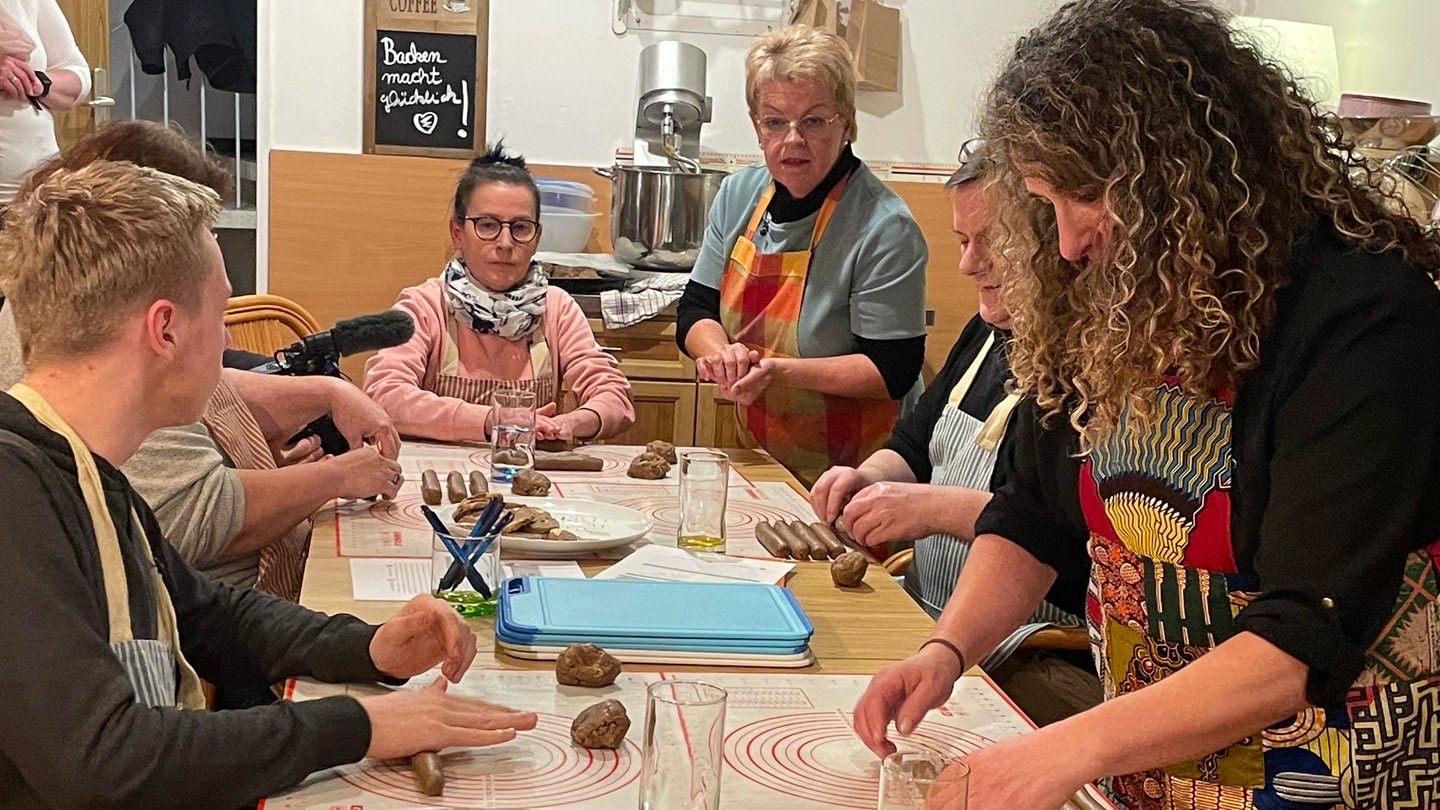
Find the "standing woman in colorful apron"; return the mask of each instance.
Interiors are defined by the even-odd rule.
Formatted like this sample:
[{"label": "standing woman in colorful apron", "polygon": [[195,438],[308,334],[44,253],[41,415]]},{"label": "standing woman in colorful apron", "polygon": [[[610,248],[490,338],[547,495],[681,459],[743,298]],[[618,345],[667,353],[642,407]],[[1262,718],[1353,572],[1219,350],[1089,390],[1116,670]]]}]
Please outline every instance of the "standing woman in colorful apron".
[{"label": "standing woman in colorful apron", "polygon": [[[829,524],[841,518],[854,540],[869,547],[913,541],[913,558],[904,575],[904,589],[933,617],[938,617],[949,599],[973,542],[975,520],[991,498],[992,474],[1020,395],[1005,390],[1010,374],[1005,348],[1009,338],[1010,316],[1000,295],[1001,268],[992,260],[982,181],[989,163],[977,138],[962,147],[959,167],[951,177],[953,225],[961,246],[959,271],[976,283],[979,311],[965,327],[947,359],[913,411],[900,419],[886,444],[857,467],[837,466],[824,473],[811,490],[815,514]],[[1080,626],[1089,567],[1078,566],[1056,582],[1031,618],[978,663],[1034,721],[1044,725],[1093,706],[1100,701],[1100,686],[1086,655],[1076,662],[1055,651],[1036,650],[1014,655],[1021,642],[1036,631],[1051,625]]]},{"label": "standing woman in colorful apron", "polygon": [[970,810],[1056,807],[1085,782],[1099,778],[1121,805],[1132,810],[1440,807],[1440,609],[1436,571],[1440,542],[1440,238],[1387,207],[1337,130],[1273,60],[1232,33],[1227,15],[1210,5],[1173,0],[1079,0],[1021,39],[990,93],[982,127],[997,164],[992,189],[1013,332],[1009,356],[1018,383],[1036,395],[1022,404],[1004,462],[1008,476],[982,514],[966,568],[935,629],[934,643],[876,675],[855,710],[855,729],[877,754],[891,751],[887,723],[905,732],[948,696],[955,677],[1028,616],[1058,572],[1088,561],[1092,571],[1087,616],[1106,701],[1085,713],[970,755]]},{"label": "standing woman in colorful apron", "polygon": [[746,56],[746,97],[765,162],[741,169],[725,180],[712,206],[701,253],[679,307],[677,343],[695,362],[700,379],[716,383],[722,396],[736,401],[739,422],[750,437],[809,485],[832,464],[855,465],[883,444],[899,412],[918,400],[924,352],[924,273],[928,254],[919,229],[903,202],[857,159],[849,147],[855,136],[854,69],[848,46],[837,36],[801,25],[762,35]]},{"label": "standing woman in colorful apron", "polygon": [[[538,411],[536,435],[542,439],[596,439],[616,434],[634,422],[629,383],[612,358],[601,350],[579,305],[564,291],[551,286],[533,257],[540,241],[539,194],[522,158],[506,156],[499,143],[471,162],[457,184],[449,230],[456,255],[437,277],[402,291],[394,308],[411,315],[417,329],[408,343],[380,351],[366,363],[364,390],[389,413],[401,434],[444,441],[489,440],[489,395],[498,388],[519,388],[535,392]],[[572,412],[556,414],[556,399],[562,386],[573,393],[578,404]]]}]

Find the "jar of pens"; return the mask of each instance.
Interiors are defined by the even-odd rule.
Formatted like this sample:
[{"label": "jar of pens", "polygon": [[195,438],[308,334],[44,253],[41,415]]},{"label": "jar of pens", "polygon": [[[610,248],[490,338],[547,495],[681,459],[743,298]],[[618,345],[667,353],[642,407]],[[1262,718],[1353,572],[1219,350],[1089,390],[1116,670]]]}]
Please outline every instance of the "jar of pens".
[{"label": "jar of pens", "polygon": [[456,524],[452,529],[429,505],[421,507],[433,530],[431,580],[435,585],[434,595],[452,604],[461,615],[468,617],[494,615],[502,576],[499,536],[510,521],[510,513],[505,511],[502,499],[494,497],[476,517],[474,525]]}]

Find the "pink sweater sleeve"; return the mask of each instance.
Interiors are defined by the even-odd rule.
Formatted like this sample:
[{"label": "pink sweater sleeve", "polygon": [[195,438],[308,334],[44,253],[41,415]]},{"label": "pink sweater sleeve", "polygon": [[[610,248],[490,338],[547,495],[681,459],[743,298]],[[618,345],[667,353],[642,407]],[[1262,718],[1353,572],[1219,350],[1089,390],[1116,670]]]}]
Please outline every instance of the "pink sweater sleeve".
[{"label": "pink sweater sleeve", "polygon": [[423,284],[403,290],[393,308],[408,313],[415,321],[415,334],[407,343],[380,351],[366,363],[363,390],[390,415],[397,430],[403,435],[445,441],[488,441],[486,425],[489,409],[487,405],[471,404],[457,398],[441,397],[427,389],[427,383],[433,383],[440,364],[444,322],[443,300],[439,280],[431,279]]},{"label": "pink sweater sleeve", "polygon": [[635,413],[630,394],[630,384],[612,357],[601,350],[587,320],[579,306],[569,294],[552,286],[547,294],[546,331],[547,341],[551,344],[557,372],[563,385],[575,394],[579,407],[591,410],[600,418],[601,426],[596,438],[612,437],[635,422]]}]

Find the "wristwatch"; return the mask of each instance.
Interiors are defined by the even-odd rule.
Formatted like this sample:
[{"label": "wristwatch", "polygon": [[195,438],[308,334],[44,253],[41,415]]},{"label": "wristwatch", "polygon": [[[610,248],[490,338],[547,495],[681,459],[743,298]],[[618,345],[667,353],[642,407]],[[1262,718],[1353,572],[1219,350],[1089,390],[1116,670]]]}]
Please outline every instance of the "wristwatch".
[{"label": "wristwatch", "polygon": [[33,108],[39,111],[42,109],[41,100],[47,97],[51,89],[52,81],[44,71],[34,71],[36,77],[40,82],[42,86],[42,90],[39,94],[27,96],[27,98]]}]

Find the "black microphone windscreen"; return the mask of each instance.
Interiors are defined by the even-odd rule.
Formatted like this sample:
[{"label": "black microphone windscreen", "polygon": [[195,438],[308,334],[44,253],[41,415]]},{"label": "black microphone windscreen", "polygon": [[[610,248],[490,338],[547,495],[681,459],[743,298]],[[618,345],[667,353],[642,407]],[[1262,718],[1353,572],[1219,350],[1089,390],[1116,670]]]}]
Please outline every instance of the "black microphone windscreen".
[{"label": "black microphone windscreen", "polygon": [[415,328],[412,318],[406,313],[396,310],[363,315],[336,322],[330,331],[336,352],[343,356],[401,345],[413,336]]}]

